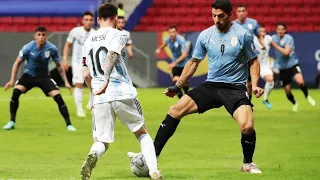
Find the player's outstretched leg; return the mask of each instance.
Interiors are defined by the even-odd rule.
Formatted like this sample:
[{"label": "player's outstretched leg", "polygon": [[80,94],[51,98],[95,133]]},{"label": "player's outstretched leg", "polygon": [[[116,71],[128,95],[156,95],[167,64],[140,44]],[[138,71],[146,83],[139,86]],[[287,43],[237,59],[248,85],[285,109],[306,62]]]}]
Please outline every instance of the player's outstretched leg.
[{"label": "player's outstretched leg", "polygon": [[22,93],[22,91],[20,89],[16,88],[13,91],[13,92],[10,103],[10,120],[3,128],[4,130],[8,130],[16,128],[15,127],[16,114],[19,106],[19,98]]},{"label": "player's outstretched leg", "polygon": [[139,130],[134,133],[135,135],[138,139],[141,147],[141,151],[145,159],[147,165],[149,169],[149,174],[152,179],[162,179],[162,175],[160,173],[158,169],[158,165],[156,156],[155,152],[155,148],[153,144],[152,138],[150,136],[147,132],[144,126],[142,126]]},{"label": "player's outstretched leg", "polygon": [[71,123],[71,122],[68,110],[66,105],[61,95],[59,90],[53,90],[48,93],[51,97],[53,97],[58,106],[59,110],[65,121],[66,122],[67,130],[72,131],[76,131],[76,129]]},{"label": "player's outstretched leg", "polygon": [[95,141],[91,148],[89,153],[88,154],[86,159],[81,168],[81,172],[80,172],[82,180],[87,180],[90,178],[93,168],[95,168],[97,162],[100,157],[107,151],[108,147],[108,143],[105,143],[98,141],[95,137],[94,140]]},{"label": "player's outstretched leg", "polygon": [[263,104],[267,107],[265,108],[271,109],[272,107],[272,106],[269,101],[268,99],[271,92],[274,86],[273,77],[273,75],[266,75],[264,78],[265,82],[266,81],[264,89],[265,92],[263,98]]},{"label": "player's outstretched leg", "polygon": [[295,75],[294,78],[294,79],[299,86],[303,93],[305,97],[311,106],[315,106],[316,104],[315,100],[308,94],[308,89],[304,82],[304,81],[303,77],[301,73],[299,73]]},{"label": "player's outstretched leg", "polygon": [[298,110],[298,106],[299,106],[298,102],[296,102],[294,97],[291,91],[291,86],[292,85],[288,84],[284,86],[284,89],[287,97],[289,101],[293,104],[292,109],[293,112],[297,112]]},{"label": "player's outstretched leg", "polygon": [[240,128],[241,134],[242,132],[241,143],[244,157],[243,160],[242,170],[246,172],[253,173],[257,174],[262,173],[261,171],[253,161],[253,157],[255,149],[256,139],[256,135],[253,124],[253,118],[252,107],[249,105],[241,105],[241,106],[237,108],[235,112],[233,113],[233,117],[238,123]]}]

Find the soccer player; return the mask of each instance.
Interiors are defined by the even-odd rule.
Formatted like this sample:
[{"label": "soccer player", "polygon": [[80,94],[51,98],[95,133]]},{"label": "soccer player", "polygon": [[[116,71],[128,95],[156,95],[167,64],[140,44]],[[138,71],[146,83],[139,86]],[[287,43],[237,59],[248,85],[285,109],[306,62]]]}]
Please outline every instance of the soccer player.
[{"label": "soccer player", "polygon": [[[255,19],[247,17],[248,13],[247,11],[247,7],[243,4],[239,4],[237,7],[236,16],[237,14],[237,19],[234,20],[234,22],[239,24],[247,30],[254,36],[255,35],[257,36],[262,47],[262,49],[265,49],[265,45],[263,43],[264,39],[260,36],[259,31],[259,25],[257,21]],[[248,93],[251,101],[252,93],[252,88],[251,77],[249,73],[247,84]]]},{"label": "soccer player", "polygon": [[[161,50],[167,46],[168,46],[171,51],[173,56],[172,63],[170,63],[168,67],[172,72],[172,82],[175,84],[178,79],[181,75],[183,69],[190,58],[189,56],[188,58],[188,49],[186,45],[186,41],[184,37],[178,34],[176,25],[172,25],[168,28],[169,36],[169,37],[165,39],[165,42],[161,46],[157,48],[155,52],[157,56],[161,51]],[[187,93],[189,89],[189,84],[187,83],[182,87],[185,93]],[[183,94],[181,90],[179,90],[178,97],[181,98]]]},{"label": "soccer player", "polygon": [[272,107],[268,100],[270,93],[274,86],[274,81],[273,72],[271,66],[269,62],[269,54],[270,46],[272,39],[271,35],[267,35],[266,28],[262,25],[260,25],[260,37],[261,35],[264,40],[265,49],[262,49],[262,46],[259,41],[257,37],[258,36],[254,36],[254,42],[256,49],[258,53],[258,59],[260,63],[260,77],[265,80],[266,84],[264,89],[265,91],[263,99],[263,104],[267,107],[265,108],[271,109]]},{"label": "soccer player", "polygon": [[293,95],[291,91],[291,86],[290,84],[293,78],[303,92],[305,97],[311,106],[315,106],[316,104],[315,100],[308,94],[308,90],[305,84],[300,66],[299,67],[297,54],[295,52],[295,48],[294,41],[292,35],[286,34],[287,28],[285,23],[281,22],[277,24],[277,34],[273,35],[271,44],[276,50],[276,67],[278,67],[280,71],[280,78],[287,97],[293,105],[292,110],[294,112],[298,111],[298,102],[296,102]]},{"label": "soccer player", "polygon": [[[125,20],[123,16],[119,16],[118,18],[117,25],[117,29],[125,34],[128,38],[128,40],[126,44],[126,50],[128,54],[128,57],[131,58],[133,57],[132,45],[132,41],[131,37],[130,32],[124,29],[126,21]],[[122,56],[125,57],[125,52],[123,52]]]},{"label": "soccer player", "polygon": [[252,160],[255,149],[256,139],[256,134],[254,128],[252,106],[245,86],[248,76],[248,66],[250,66],[250,72],[252,79],[252,86],[254,95],[258,98],[263,94],[263,91],[258,85],[260,70],[259,62],[256,56],[253,37],[248,31],[236,23],[232,22],[232,3],[228,0],[216,0],[212,5],[212,15],[215,25],[201,32],[196,43],[191,60],[187,63],[180,77],[175,85],[166,89],[164,93],[169,97],[173,97],[178,93],[180,89],[196,71],[199,64],[205,57],[208,53],[208,74],[206,82],[203,83],[191,90],[169,109],[168,113],[158,130],[154,143],[157,157],[159,156],[163,148],[169,139],[174,133],[181,120],[185,116],[198,112],[203,113],[208,110],[224,106],[233,118],[238,124],[242,135],[241,142],[244,157],[242,169],[246,172],[253,173],[261,173],[261,171]]},{"label": "soccer player", "polygon": [[[72,53],[72,72],[73,76],[72,81],[75,86],[74,91],[74,99],[76,106],[77,112],[77,116],[80,117],[85,117],[86,115],[84,111],[82,106],[83,96],[83,86],[84,80],[82,72],[82,67],[81,60],[82,52],[81,52],[84,42],[90,34],[91,34],[95,31],[92,27],[94,22],[93,17],[94,19],[94,16],[91,12],[88,11],[84,12],[82,22],[83,26],[73,28],[70,32],[68,36],[64,47],[63,56],[63,66],[66,72],[69,68],[68,57],[71,46],[73,46]],[[90,98],[87,107],[88,109],[91,105]]]},{"label": "soccer player", "polygon": [[114,131],[116,116],[130,130],[134,133],[140,143],[142,151],[149,169],[149,173],[152,179],[161,179],[162,177],[158,170],[154,146],[151,138],[146,129],[140,104],[136,98],[137,94],[136,90],[132,83],[127,71],[124,60],[121,56],[121,53],[126,44],[128,37],[118,30],[114,29],[117,19],[117,7],[109,2],[100,6],[98,12],[98,21],[100,28],[86,40],[83,49],[83,67],[85,81],[93,94],[92,100],[93,104],[93,136],[94,142],[86,159],[81,169],[81,179],[86,180],[90,178],[92,170],[95,166],[99,158],[106,152],[109,143],[114,142]]},{"label": "soccer player", "polygon": [[10,103],[10,121],[2,128],[6,130],[15,129],[16,115],[19,105],[19,98],[22,93],[25,93],[30,90],[34,87],[38,87],[48,96],[53,97],[57,104],[61,114],[65,121],[67,126],[67,130],[72,131],[76,131],[76,129],[71,123],[67,107],[61,95],[57,85],[54,80],[50,78],[48,70],[48,64],[51,57],[55,63],[58,70],[66,86],[71,93],[72,89],[66,77],[65,71],[63,69],[60,65],[60,60],[58,55],[58,51],[56,46],[48,41],[47,40],[47,30],[44,26],[40,26],[35,29],[34,38],[36,39],[23,46],[12,68],[11,78],[9,82],[5,85],[5,91],[9,89],[13,84],[20,66],[25,59],[27,61],[26,66],[24,73],[20,78],[15,84],[12,96]]}]

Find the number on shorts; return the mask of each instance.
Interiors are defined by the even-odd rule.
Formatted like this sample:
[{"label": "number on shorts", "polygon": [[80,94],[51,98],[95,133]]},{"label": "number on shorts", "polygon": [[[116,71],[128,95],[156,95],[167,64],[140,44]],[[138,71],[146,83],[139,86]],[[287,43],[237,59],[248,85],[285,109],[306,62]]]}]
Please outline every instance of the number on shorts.
[{"label": "number on shorts", "polygon": [[93,49],[90,50],[89,54],[91,58],[92,62],[94,76],[96,77],[97,75],[96,67],[98,71],[98,72],[100,75],[104,75],[104,71],[102,70],[100,62],[99,55],[101,51],[105,52],[107,55],[108,51],[107,48],[106,48],[102,46],[96,51],[95,56],[94,58],[93,53]]}]

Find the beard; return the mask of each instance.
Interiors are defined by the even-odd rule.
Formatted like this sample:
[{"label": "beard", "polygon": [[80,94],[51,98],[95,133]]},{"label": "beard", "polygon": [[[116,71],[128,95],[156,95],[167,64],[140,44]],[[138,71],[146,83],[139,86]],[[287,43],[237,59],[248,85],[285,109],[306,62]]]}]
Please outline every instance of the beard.
[{"label": "beard", "polygon": [[217,23],[216,25],[217,29],[221,32],[223,32],[227,31],[228,25],[231,23],[229,22],[231,21],[227,20],[223,23],[225,24]]}]

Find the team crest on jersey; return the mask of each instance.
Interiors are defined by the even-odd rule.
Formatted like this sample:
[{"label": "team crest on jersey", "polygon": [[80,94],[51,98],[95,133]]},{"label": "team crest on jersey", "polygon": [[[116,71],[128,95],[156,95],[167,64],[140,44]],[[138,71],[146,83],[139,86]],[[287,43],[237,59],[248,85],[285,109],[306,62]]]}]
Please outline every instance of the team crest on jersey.
[{"label": "team crest on jersey", "polygon": [[178,42],[175,42],[174,45],[175,48],[178,48],[179,44]]},{"label": "team crest on jersey", "polygon": [[48,58],[50,57],[50,50],[46,51],[45,52],[45,57]]},{"label": "team crest on jersey", "polygon": [[284,46],[285,43],[284,40],[281,40],[280,42],[280,46]]},{"label": "team crest on jersey", "polygon": [[236,46],[238,43],[238,38],[235,36],[234,35],[231,39],[231,44],[232,46]]},{"label": "team crest on jersey", "polygon": [[250,30],[253,28],[253,25],[250,23],[249,22],[248,27]]}]

